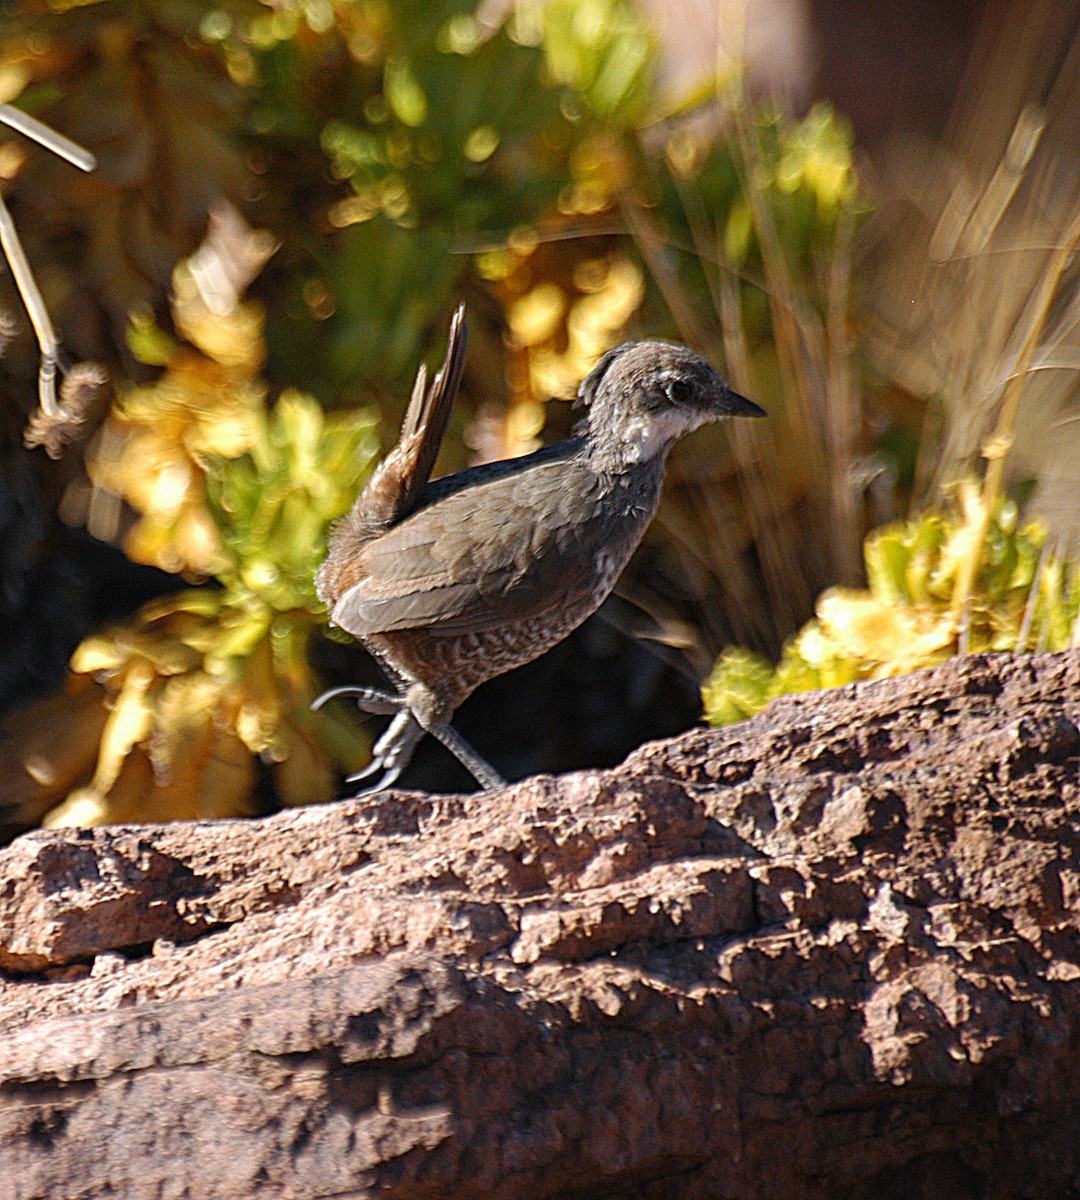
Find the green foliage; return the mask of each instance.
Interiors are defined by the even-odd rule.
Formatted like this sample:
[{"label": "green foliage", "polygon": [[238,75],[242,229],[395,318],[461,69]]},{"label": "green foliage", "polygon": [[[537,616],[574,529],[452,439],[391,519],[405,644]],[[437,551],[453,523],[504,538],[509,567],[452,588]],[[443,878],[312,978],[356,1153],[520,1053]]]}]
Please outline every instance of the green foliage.
[{"label": "green foliage", "polygon": [[537,49],[515,44],[503,30],[487,40],[460,32],[474,20],[443,1],[415,9],[407,4],[393,8],[380,83],[355,111],[346,110],[326,123],[320,139],[337,176],[350,182],[356,196],[338,210],[338,218],[353,223],[381,213],[405,229],[433,225],[458,236],[489,228],[508,228],[524,220],[536,219],[561,184],[559,144],[567,144],[556,91],[542,82],[543,57]]},{"label": "green foliage", "polygon": [[[218,583],[153,602],[122,623],[84,640],[71,659],[72,686],[92,678],[99,686],[82,691],[84,706],[100,706],[100,741],[66,777],[90,781],[58,795],[41,787],[36,802],[50,825],[235,815],[252,811],[259,769],[270,772],[280,801],[291,804],[331,798],[339,767],[353,769],[367,741],[359,730],[330,714],[309,712],[317,686],[307,656],[311,633],[327,619],[312,580],[325,553],[328,526],[352,504],[377,454],[376,414],[370,407],[327,415],[314,398],[288,389],[268,408],[260,372],[264,356],[262,307],[239,294],[273,251],[265,236],[249,229],[233,210],[218,209],[203,247],[173,270],[172,321],[176,337],[164,333],[148,314],[132,318],[127,337],[132,350],[165,369],[152,384],[126,389],[108,424],[108,451],[89,462],[97,484],[126,499],[140,515],[124,543],[129,555]],[[203,280],[229,278],[233,288],[214,291]]]},{"label": "green foliage", "polygon": [[[312,576],[325,554],[327,527],[351,502],[375,457],[374,415],[368,410],[327,417],[313,398],[285,392],[271,411],[256,409],[245,419],[246,449],[237,455],[203,454],[206,505],[220,541],[213,555],[219,587],[203,588],[153,602],[123,624],[84,640],[71,660],[73,675],[94,677],[110,699],[89,783],[68,793],[46,814],[46,824],[101,824],[119,821],[234,815],[251,811],[258,760],[270,767],[281,801],[291,804],[331,798],[335,784],[335,765],[353,767],[362,749],[364,737],[332,715],[308,711],[316,686],[306,657],[310,635],[325,614],[314,592]],[[160,389],[143,397],[143,404],[162,403]]]},{"label": "green foliage", "polygon": [[[302,205],[309,202],[310,175],[328,172],[348,190],[312,213],[314,227],[329,221],[332,233],[311,239],[306,275],[287,320],[270,311],[271,369],[300,377],[322,397],[347,395],[371,383],[397,394],[425,347],[430,330],[469,277],[476,252],[530,238],[537,224],[554,217],[581,172],[579,149],[599,131],[631,131],[650,104],[655,52],[653,38],[628,0],[520,5],[495,27],[481,25],[464,0],[327,0],[335,19],[312,37],[310,6],[289,0],[272,16],[246,30],[238,24],[222,42],[223,52],[246,64],[256,96],[251,123],[257,135],[307,166],[279,181]],[[322,149],[326,163],[309,159],[312,141]],[[303,310],[310,308],[314,330],[302,329]]]},{"label": "green foliage", "polygon": [[616,127],[632,128],[641,119],[652,98],[656,44],[632,5],[623,0],[548,0],[542,7],[543,48],[552,78],[569,88],[586,114]]},{"label": "green foliage", "polygon": [[702,688],[706,720],[718,726],[737,722],[757,713],[771,696],[774,669],[763,657],[741,647],[728,647],[721,653],[708,680]]},{"label": "green foliage", "polygon": [[[1060,650],[1076,644],[1080,609],[1080,564],[1050,550],[1045,527],[1038,522],[1019,523],[1016,505],[1010,500],[996,502],[988,520],[984,501],[973,481],[959,487],[956,504],[950,511],[884,527],[869,535],[864,546],[868,589],[829,589],[818,599],[816,616],[786,646],[776,669],[758,656],[737,648],[724,651],[702,689],[706,718],[715,725],[730,723],[759,711],[774,696],[901,674],[938,663],[962,651]],[[957,611],[958,584],[976,557],[975,583],[961,611]]]},{"label": "green foliage", "polygon": [[442,230],[405,230],[381,214],[371,220],[343,229],[336,243],[337,256],[329,271],[337,304],[324,339],[329,342],[327,361],[335,377],[351,382],[375,377],[387,388],[396,380],[404,380],[415,365],[421,345],[439,315],[448,309],[459,277],[467,264],[449,254],[450,240]]},{"label": "green foliage", "polygon": [[[815,104],[805,118],[795,122],[776,110],[762,112],[750,123],[745,140],[727,136],[705,147],[690,133],[677,133],[668,144],[669,171],[660,176],[662,211],[672,242],[695,250],[679,257],[682,284],[707,307],[713,294],[708,276],[719,264],[705,254],[703,221],[723,249],[723,266],[756,281],[782,269],[788,273],[787,290],[797,289],[819,307],[824,307],[820,292],[823,270],[835,249],[841,225],[863,223],[871,207],[855,173],[853,133],[849,124],[826,103]],[[743,302],[750,305],[750,329],[758,340],[770,331],[765,298],[759,287],[743,288]]]},{"label": "green foliage", "polygon": [[[438,316],[446,310],[471,262],[470,251],[541,219],[566,185],[575,130],[560,109],[561,89],[547,78],[542,49],[513,40],[507,27],[485,34],[465,5],[448,0],[370,5],[361,48],[364,56],[334,110],[315,116],[319,141],[335,177],[346,182],[351,192],[330,206],[330,221],[341,233],[317,250],[333,307],[320,334],[332,347],[322,366],[330,365],[337,390],[377,378],[382,386],[405,383]],[[315,70],[295,45],[288,50],[300,79]],[[264,71],[282,50],[277,47],[256,57]],[[357,36],[346,43],[357,54]]]},{"label": "green foliage", "polygon": [[212,456],[207,463],[206,498],[222,543],[224,561],[215,574],[239,603],[259,602],[277,611],[319,608],[312,576],[325,555],[328,526],[351,505],[377,454],[376,417],[369,409],[327,416],[313,399],[293,391],[282,394],[271,412],[259,412],[250,449],[238,457]]}]

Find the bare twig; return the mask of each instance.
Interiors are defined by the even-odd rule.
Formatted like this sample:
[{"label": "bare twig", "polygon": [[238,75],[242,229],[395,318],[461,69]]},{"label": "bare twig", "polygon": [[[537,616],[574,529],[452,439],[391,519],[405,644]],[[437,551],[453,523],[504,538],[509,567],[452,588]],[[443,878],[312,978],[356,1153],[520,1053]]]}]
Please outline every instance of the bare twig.
[{"label": "bare twig", "polygon": [[[62,370],[60,345],[46,306],[24,251],[8,207],[0,193],[0,245],[33,327],[41,355],[38,387],[40,412],[30,421],[25,438],[27,446],[44,445],[51,458],[57,457],[62,444],[71,438],[84,422],[91,400],[105,383],[103,369],[93,364],[81,364],[71,375],[72,386],[68,388],[64,404],[58,404],[56,390],[57,371]],[[97,164],[94,155],[37,120],[8,104],[0,104],[0,122],[22,134],[84,171],[92,171]]]},{"label": "bare twig", "polygon": [[953,616],[957,618],[968,602],[981,562],[989,525],[1002,488],[1005,458],[1012,446],[1017,413],[1029,370],[1048,323],[1059,284],[1080,247],[1080,211],[1070,223],[1060,244],[1055,248],[1028,308],[1028,324],[1014,363],[1008,372],[996,425],[992,435],[981,450],[988,465],[983,483],[983,507],[978,534],[957,578],[952,603]]},{"label": "bare twig", "polygon": [[48,415],[54,415],[57,410],[55,383],[56,368],[59,356],[59,344],[45,304],[24,252],[9,210],[0,193],[0,245],[11,269],[15,283],[34,328],[41,354],[41,364],[39,372],[39,392],[41,408]]},{"label": "bare twig", "polygon": [[6,125],[55,153],[73,165],[86,172],[94,170],[96,166],[96,159],[93,154],[41,122],[9,104],[0,103],[0,122]]}]

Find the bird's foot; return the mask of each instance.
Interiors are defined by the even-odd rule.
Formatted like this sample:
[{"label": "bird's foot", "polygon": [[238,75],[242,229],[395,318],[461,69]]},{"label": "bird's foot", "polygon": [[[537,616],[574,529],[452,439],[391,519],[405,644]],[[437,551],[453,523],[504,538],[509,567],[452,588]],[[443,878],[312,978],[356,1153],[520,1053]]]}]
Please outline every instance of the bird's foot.
[{"label": "bird's foot", "polygon": [[363,769],[346,777],[346,782],[355,783],[382,772],[374,783],[354,793],[354,798],[375,793],[390,787],[399,777],[411,759],[416,746],[422,738],[425,732],[406,707],[402,707],[372,748],[372,761]]},{"label": "bird's foot", "polygon": [[[333,688],[324,692],[313,701],[311,708],[317,710],[330,700],[344,696],[353,698],[362,711],[376,715],[394,715],[394,720],[373,747],[371,762],[361,770],[346,776],[346,783],[355,783],[379,775],[376,781],[354,793],[354,798],[374,793],[389,787],[396,781],[412,757],[412,752],[423,733],[410,714],[406,700],[401,696],[376,688],[349,685]],[[410,724],[416,727],[416,736],[410,735],[408,728]]]},{"label": "bird's foot", "polygon": [[354,798],[376,793],[393,785],[409,763],[417,745],[426,733],[430,733],[455,756],[476,780],[483,791],[491,791],[506,786],[506,780],[447,723],[432,723],[425,728],[415,717],[409,705],[407,698],[374,688],[355,686],[343,686],[323,692],[312,704],[312,709],[319,709],[329,700],[343,696],[354,697],[359,708],[366,712],[379,715],[393,715],[393,720],[373,746],[371,762],[359,771],[347,776],[346,783],[356,783],[377,776],[371,784],[354,793]]}]

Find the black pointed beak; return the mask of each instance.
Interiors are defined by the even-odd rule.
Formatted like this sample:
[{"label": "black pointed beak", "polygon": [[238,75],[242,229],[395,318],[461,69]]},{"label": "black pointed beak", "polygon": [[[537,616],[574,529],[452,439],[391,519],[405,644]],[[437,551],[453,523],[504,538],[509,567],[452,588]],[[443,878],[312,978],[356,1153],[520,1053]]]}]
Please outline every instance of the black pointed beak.
[{"label": "black pointed beak", "polygon": [[764,417],[768,415],[766,411],[755,403],[728,388],[723,403],[723,408],[726,414],[735,416],[754,417]]}]

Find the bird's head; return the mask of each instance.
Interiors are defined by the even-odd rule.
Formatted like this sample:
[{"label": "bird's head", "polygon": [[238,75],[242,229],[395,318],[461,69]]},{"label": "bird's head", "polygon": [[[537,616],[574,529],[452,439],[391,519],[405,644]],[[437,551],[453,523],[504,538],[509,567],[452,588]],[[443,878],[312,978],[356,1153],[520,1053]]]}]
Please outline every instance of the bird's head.
[{"label": "bird's head", "polygon": [[767,414],[757,405],[731,390],[719,372],[686,346],[651,340],[625,343],[607,352],[581,383],[578,396],[587,409],[582,431],[603,457],[615,456],[627,465],[665,455],[679,438],[708,422],[731,416],[763,417]]}]

